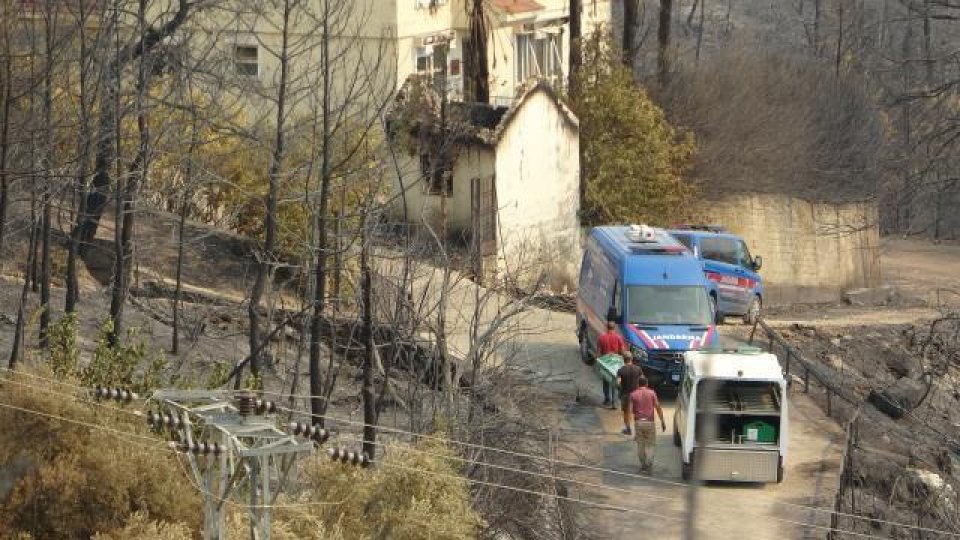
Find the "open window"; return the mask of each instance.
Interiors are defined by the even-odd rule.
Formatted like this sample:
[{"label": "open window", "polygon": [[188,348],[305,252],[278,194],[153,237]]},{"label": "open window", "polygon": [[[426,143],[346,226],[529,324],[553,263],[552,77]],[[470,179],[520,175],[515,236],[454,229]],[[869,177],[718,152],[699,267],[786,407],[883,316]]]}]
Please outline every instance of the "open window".
[{"label": "open window", "polygon": [[515,83],[519,87],[532,78],[544,79],[551,83],[555,88],[561,88],[564,82],[563,71],[564,67],[562,51],[562,34],[559,27],[549,27],[540,29],[527,29],[523,32],[515,35],[514,47],[515,67]]},{"label": "open window", "polygon": [[420,163],[421,175],[424,181],[424,189],[427,194],[434,195],[452,197],[453,193],[453,185],[452,172],[445,165],[442,160],[434,159],[430,154],[424,153],[420,155]]}]

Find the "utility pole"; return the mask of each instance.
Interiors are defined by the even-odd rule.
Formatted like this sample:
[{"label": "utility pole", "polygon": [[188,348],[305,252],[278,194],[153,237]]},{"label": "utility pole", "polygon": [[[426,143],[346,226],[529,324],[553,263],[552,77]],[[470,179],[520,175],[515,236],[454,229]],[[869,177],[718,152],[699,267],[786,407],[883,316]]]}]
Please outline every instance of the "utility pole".
[{"label": "utility pole", "polygon": [[148,422],[158,430],[169,430],[177,443],[175,447],[187,456],[195,485],[201,486],[204,505],[204,540],[226,540],[224,505],[234,493],[247,493],[249,497],[246,507],[250,521],[252,540],[270,540],[270,510],[284,488],[288,474],[297,457],[314,451],[314,442],[298,440],[294,435],[310,436],[316,442],[325,442],[329,435],[327,431],[312,426],[305,428],[296,423],[290,434],[277,428],[275,403],[259,400],[254,394],[245,392],[177,390],[169,389],[155,391],[150,400],[159,404],[159,411],[147,413]]}]

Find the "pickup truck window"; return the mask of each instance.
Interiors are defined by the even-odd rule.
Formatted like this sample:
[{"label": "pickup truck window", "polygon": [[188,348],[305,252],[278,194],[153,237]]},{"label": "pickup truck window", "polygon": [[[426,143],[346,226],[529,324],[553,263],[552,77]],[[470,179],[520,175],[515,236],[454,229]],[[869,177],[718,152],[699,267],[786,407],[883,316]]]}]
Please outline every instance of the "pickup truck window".
[{"label": "pickup truck window", "polygon": [[703,287],[695,286],[668,286],[664,285],[648,286],[631,285],[627,289],[627,319],[629,323],[653,325],[690,325],[705,326],[711,323],[712,316],[710,304],[707,294]]}]

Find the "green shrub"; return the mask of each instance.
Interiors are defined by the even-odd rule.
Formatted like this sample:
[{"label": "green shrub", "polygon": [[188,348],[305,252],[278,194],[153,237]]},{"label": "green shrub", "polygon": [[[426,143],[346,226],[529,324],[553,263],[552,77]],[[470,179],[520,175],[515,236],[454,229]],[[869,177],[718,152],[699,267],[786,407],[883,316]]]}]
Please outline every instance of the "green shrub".
[{"label": "green shrub", "polygon": [[79,364],[80,352],[77,342],[78,336],[78,320],[75,313],[70,313],[60,319],[49,327],[49,345],[50,367],[54,374],[59,378],[71,377],[77,374]]}]

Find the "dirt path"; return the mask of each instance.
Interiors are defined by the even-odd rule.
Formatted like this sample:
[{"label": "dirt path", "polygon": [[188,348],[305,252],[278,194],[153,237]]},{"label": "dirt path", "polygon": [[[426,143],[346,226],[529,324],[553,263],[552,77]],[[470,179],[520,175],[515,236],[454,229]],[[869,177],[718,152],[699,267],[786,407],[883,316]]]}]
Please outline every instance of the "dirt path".
[{"label": "dirt path", "polygon": [[[571,486],[571,496],[606,504],[631,508],[631,512],[608,510],[592,510],[594,526],[606,538],[628,538],[640,532],[657,534],[661,538],[679,538],[684,530],[687,488],[680,478],[680,455],[672,444],[671,425],[674,406],[672,397],[663,396],[668,432],[658,434],[655,471],[652,479],[636,476],[639,466],[633,440],[619,434],[622,424],[619,412],[600,408],[600,382],[592,369],[580,361],[574,331],[574,315],[537,311],[528,314],[528,323],[534,318],[543,333],[526,339],[511,364],[542,384],[557,397],[550,407],[551,416],[566,452],[562,459],[626,474],[571,468],[563,471],[563,475],[603,487]],[[841,430],[801,393],[790,395],[790,453],[787,458],[785,481],[780,485],[747,486],[728,484],[711,484],[699,490],[700,506],[695,522],[703,538],[732,538],[749,534],[751,538],[822,538],[824,531],[796,525],[788,522],[812,523],[824,526],[829,525],[829,511],[813,511],[789,505],[817,506],[826,509],[831,505],[836,488],[842,438]],[[723,326],[721,335],[743,335],[743,327]]]}]

